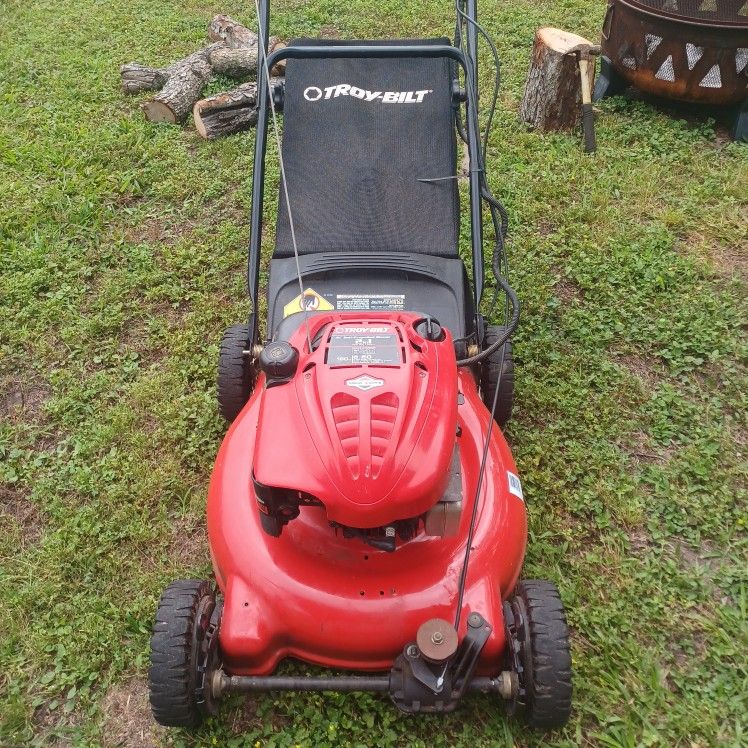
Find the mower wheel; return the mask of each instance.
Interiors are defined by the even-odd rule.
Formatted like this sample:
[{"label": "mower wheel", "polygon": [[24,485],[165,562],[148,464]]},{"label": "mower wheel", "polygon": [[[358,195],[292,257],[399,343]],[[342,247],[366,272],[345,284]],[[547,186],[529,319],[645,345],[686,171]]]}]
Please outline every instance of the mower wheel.
[{"label": "mower wheel", "polygon": [[149,671],[150,702],[154,718],[160,725],[178,727],[198,727],[206,710],[204,700],[198,704],[198,676],[199,659],[205,648],[205,634],[216,606],[215,594],[210,582],[198,580],[178,580],[170,584],[161,596],[151,639],[151,663]]},{"label": "mower wheel", "polygon": [[520,654],[523,670],[519,680],[525,691],[525,718],[531,727],[550,729],[560,727],[567,723],[571,712],[572,679],[569,637],[563,605],[556,585],[549,581],[541,580],[524,580],[517,585],[511,604],[517,620],[521,620],[520,641]]},{"label": "mower wheel", "polygon": [[[507,340],[505,344],[500,347],[481,363],[481,387],[482,399],[489,411],[492,406],[497,387],[499,388],[497,404],[494,416],[497,423],[503,428],[510,419],[513,406],[514,384],[514,367],[511,340]],[[504,336],[506,328],[502,326],[488,326],[485,333],[484,350],[488,348]]]},{"label": "mower wheel", "polygon": [[247,402],[252,391],[255,377],[251,362],[244,352],[248,344],[248,325],[238,324],[228,328],[224,334],[220,348],[218,367],[218,399],[220,412],[228,422],[233,422]]}]

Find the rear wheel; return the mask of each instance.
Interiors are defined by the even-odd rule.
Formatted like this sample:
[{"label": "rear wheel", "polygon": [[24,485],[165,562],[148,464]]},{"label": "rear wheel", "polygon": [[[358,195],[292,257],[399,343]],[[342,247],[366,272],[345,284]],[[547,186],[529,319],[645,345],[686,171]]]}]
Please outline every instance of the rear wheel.
[{"label": "rear wheel", "polygon": [[213,703],[203,678],[207,679],[214,664],[217,651],[217,632],[220,610],[216,610],[216,598],[211,584],[203,580],[179,580],[170,584],[161,596],[151,639],[151,663],[149,671],[150,701],[154,718],[161,725],[179,727],[197,727],[205,714],[213,713]]},{"label": "rear wheel", "polygon": [[530,726],[548,729],[560,727],[567,723],[571,712],[572,678],[569,638],[564,609],[557,587],[551,581],[537,580],[526,580],[518,583],[513,597],[505,603],[505,619],[507,627],[507,645],[510,657],[509,667],[517,673],[520,689],[517,706],[523,706],[525,718]]},{"label": "rear wheel", "polygon": [[[508,340],[481,363],[481,386],[482,400],[490,411],[497,389],[499,390],[497,404],[494,416],[497,423],[502,427],[506,425],[511,416],[513,406],[514,384],[514,367],[511,340]],[[488,326],[485,333],[484,344],[484,350],[490,347],[506,334],[506,328],[502,326]]]},{"label": "rear wheel", "polygon": [[239,414],[248,400],[253,388],[255,376],[250,358],[245,354],[249,337],[249,329],[247,325],[237,324],[228,328],[224,334],[220,347],[218,367],[218,400],[220,412],[227,421],[232,422]]}]

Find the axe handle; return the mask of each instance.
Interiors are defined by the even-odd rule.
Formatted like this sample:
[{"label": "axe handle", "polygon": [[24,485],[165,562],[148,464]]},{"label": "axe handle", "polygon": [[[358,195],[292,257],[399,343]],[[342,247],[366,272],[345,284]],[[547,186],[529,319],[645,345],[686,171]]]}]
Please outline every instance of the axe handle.
[{"label": "axe handle", "polygon": [[594,117],[591,100],[591,88],[589,76],[589,58],[585,59],[580,55],[578,59],[581,81],[582,107],[582,121],[584,137],[585,152],[592,153],[596,151],[596,139],[594,127]]}]

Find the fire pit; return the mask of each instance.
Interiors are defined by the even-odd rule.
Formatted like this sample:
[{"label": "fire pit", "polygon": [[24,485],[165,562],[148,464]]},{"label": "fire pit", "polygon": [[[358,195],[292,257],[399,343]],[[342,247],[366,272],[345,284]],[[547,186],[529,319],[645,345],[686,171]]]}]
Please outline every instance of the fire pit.
[{"label": "fire pit", "polygon": [[655,95],[686,102],[713,105],[740,105],[735,124],[735,137],[748,139],[748,0],[609,0],[602,36],[602,67],[595,91],[596,100],[619,93],[629,84]]}]

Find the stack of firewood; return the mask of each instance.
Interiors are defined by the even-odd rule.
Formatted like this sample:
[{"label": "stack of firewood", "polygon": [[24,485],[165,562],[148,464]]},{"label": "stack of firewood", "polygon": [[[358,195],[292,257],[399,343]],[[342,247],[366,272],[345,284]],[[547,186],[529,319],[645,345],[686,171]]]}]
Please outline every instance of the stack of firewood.
[{"label": "stack of firewood", "polygon": [[[182,123],[192,110],[196,128],[201,136],[210,139],[248,129],[255,124],[257,115],[256,96],[257,92],[258,38],[254,32],[227,16],[219,15],[212,20],[208,28],[208,37],[211,44],[165,68],[148,67],[134,62],[120,66],[122,89],[127,95],[157,90],[157,94],[140,105],[147,120],[154,122]],[[201,99],[202,91],[213,75],[223,75],[243,82],[237,88]],[[284,43],[272,36],[268,43],[271,52]],[[271,73],[275,76],[281,76],[285,70],[282,62]]]}]

